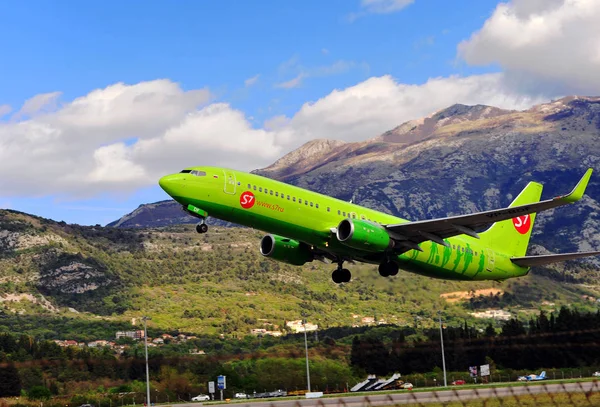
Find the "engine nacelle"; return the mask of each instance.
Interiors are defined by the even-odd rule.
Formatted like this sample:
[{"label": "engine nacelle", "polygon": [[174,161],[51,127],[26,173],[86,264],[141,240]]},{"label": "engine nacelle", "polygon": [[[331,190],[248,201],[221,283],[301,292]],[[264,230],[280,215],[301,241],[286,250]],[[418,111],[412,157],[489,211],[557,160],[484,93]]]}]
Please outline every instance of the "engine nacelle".
[{"label": "engine nacelle", "polygon": [[260,246],[260,251],[263,256],[272,258],[282,262],[294,265],[302,265],[313,260],[314,259],[314,255],[306,245],[294,240],[287,238],[271,234],[265,236],[261,239]]},{"label": "engine nacelle", "polygon": [[338,226],[336,234],[338,239],[341,243],[354,249],[372,252],[377,252],[384,251],[390,248],[394,247],[395,241],[391,239],[387,231],[381,226],[367,221],[347,218],[341,221]]}]

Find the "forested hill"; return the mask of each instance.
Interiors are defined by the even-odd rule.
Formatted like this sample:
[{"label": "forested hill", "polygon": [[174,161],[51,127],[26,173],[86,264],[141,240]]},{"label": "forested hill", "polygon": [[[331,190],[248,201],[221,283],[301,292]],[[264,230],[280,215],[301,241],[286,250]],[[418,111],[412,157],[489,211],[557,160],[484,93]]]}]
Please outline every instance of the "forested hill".
[{"label": "forested hill", "polygon": [[[263,258],[257,249],[261,234],[250,229],[213,227],[208,234],[198,236],[189,225],[150,229],[126,229],[70,225],[12,211],[1,210],[0,217],[0,312],[3,316],[0,325],[13,332],[33,332],[49,338],[68,339],[58,327],[67,325],[57,321],[64,317],[95,321],[95,315],[103,316],[105,323],[127,323],[143,314],[151,315],[156,328],[203,334],[244,335],[257,328],[287,333],[286,322],[305,318],[321,327],[379,324],[410,325],[418,318],[424,326],[433,325],[437,310],[442,309],[450,322],[469,320],[482,328],[488,320],[475,318],[470,313],[490,308],[501,308],[513,315],[526,318],[540,307],[549,311],[567,303],[593,310],[595,306],[597,275],[595,269],[574,267],[568,272],[539,269],[522,278],[501,283],[493,282],[466,283],[437,280],[402,272],[391,278],[380,277],[373,265],[352,265],[353,281],[337,287],[331,280],[332,265],[314,262],[299,268]],[[43,316],[37,324],[27,317]],[[89,335],[87,339],[111,339]],[[120,324],[114,331],[124,329]]]}]

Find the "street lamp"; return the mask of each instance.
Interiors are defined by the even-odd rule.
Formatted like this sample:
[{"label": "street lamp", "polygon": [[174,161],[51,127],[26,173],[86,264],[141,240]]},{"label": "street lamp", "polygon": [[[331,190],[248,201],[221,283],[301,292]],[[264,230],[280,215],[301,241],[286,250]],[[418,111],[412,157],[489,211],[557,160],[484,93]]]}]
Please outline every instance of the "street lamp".
[{"label": "street lamp", "polygon": [[144,333],[145,355],[146,368],[147,400],[147,406],[150,407],[151,403],[150,398],[150,391],[149,372],[148,357],[147,336],[147,320],[151,320],[151,318],[143,315],[142,319],[144,322]]},{"label": "street lamp", "polygon": [[304,333],[305,344],[306,360],[307,383],[307,385],[309,394],[311,391],[310,383],[309,364],[308,355],[307,340],[306,321],[307,320],[303,319]]},{"label": "street lamp", "polygon": [[441,311],[438,311],[439,320],[440,328],[441,349],[442,355],[443,368],[444,378],[444,387],[447,387],[446,369],[445,364],[444,348],[443,341],[442,320],[441,319]]}]

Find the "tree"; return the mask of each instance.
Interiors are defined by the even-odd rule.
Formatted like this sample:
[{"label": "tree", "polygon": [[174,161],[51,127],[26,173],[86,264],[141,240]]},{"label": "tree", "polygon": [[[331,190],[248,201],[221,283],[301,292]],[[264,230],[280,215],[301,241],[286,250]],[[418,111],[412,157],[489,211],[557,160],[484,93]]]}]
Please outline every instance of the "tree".
[{"label": "tree", "polygon": [[44,386],[33,386],[27,393],[28,398],[32,400],[48,400],[52,395],[51,391],[47,388]]},{"label": "tree", "polygon": [[22,386],[21,382],[20,377],[17,370],[13,364],[8,364],[8,365],[0,367],[0,397],[19,396],[21,392]]}]

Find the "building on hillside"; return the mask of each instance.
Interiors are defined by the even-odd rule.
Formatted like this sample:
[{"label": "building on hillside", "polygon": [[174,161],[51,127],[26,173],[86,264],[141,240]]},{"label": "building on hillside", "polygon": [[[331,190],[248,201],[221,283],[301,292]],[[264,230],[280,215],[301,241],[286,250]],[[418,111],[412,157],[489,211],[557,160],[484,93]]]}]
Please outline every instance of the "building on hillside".
[{"label": "building on hillside", "polygon": [[59,346],[64,347],[73,346],[77,346],[80,344],[76,341],[72,340],[54,340],[55,343]]},{"label": "building on hillside", "polygon": [[374,324],[375,322],[375,318],[373,317],[363,317],[361,320],[362,323],[365,324],[369,325],[370,324]]},{"label": "building on hillside", "polygon": [[154,338],[152,341],[153,343],[158,345],[159,344],[164,344],[164,339],[159,337],[160,338]]},{"label": "building on hillside", "polygon": [[296,320],[292,321],[286,321],[286,327],[294,333],[303,332],[305,328],[307,332],[310,331],[314,331],[318,330],[318,325],[307,322],[304,327],[303,323],[302,325],[302,320]]},{"label": "building on hillside", "polygon": [[512,314],[506,311],[497,309],[490,309],[492,310],[488,310],[481,312],[475,312],[470,314],[477,318],[488,318],[500,320],[509,320],[512,316]]},{"label": "building on hillside", "polygon": [[87,346],[90,347],[94,348],[101,347],[110,346],[110,342],[106,340],[98,340],[94,341],[87,343]]},{"label": "building on hillside", "polygon": [[144,331],[142,330],[137,330],[135,331],[118,331],[116,334],[116,339],[118,339],[122,337],[127,337],[131,338],[135,340],[139,340],[144,338]]}]

